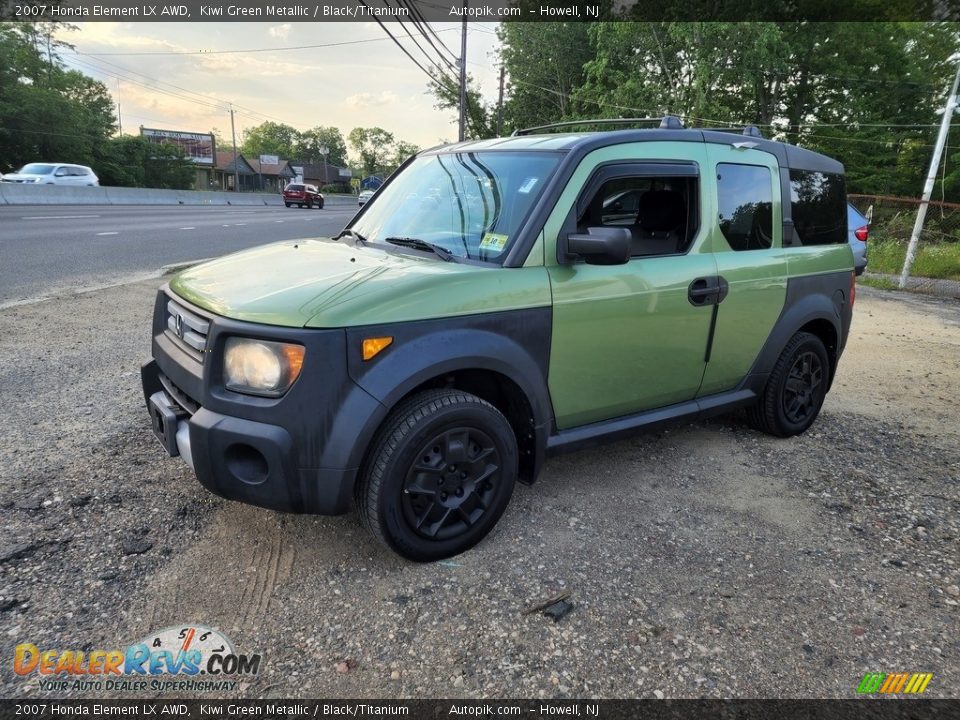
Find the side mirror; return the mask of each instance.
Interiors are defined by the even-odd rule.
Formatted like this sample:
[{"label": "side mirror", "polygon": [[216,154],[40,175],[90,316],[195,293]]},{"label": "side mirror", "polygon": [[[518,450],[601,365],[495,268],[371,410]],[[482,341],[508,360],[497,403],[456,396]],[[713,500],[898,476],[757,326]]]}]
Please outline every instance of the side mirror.
[{"label": "side mirror", "polygon": [[632,235],[629,229],[624,227],[589,227],[586,234],[573,233],[566,236],[566,254],[569,260],[573,254],[582,257],[587,264],[606,265],[626,264],[630,257],[630,247]]}]

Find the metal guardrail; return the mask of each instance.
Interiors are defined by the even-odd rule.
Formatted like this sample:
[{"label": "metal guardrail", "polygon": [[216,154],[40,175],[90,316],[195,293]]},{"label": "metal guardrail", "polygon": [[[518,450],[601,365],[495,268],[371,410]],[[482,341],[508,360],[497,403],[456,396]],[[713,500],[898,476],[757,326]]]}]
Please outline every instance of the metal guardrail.
[{"label": "metal guardrail", "polygon": [[[0,183],[0,205],[153,205],[216,206],[284,206],[280,194],[260,193],[243,193],[208,191],[163,190],[159,189],[111,187],[78,187],[8,183]],[[325,204],[341,206],[357,203],[356,195],[325,195]]]}]

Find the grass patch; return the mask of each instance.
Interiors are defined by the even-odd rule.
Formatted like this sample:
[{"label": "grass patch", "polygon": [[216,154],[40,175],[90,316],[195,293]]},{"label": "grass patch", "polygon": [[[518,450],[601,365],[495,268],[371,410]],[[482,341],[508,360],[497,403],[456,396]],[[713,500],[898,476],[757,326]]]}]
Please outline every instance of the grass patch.
[{"label": "grass patch", "polygon": [[899,288],[897,282],[884,277],[869,277],[864,275],[857,278],[857,284],[879,289],[884,290],[898,290]]},{"label": "grass patch", "polygon": [[[920,242],[910,276],[943,279],[960,280],[960,243],[921,244]],[[892,240],[870,240],[868,244],[868,272],[899,275],[902,269],[906,253],[906,244]]]}]

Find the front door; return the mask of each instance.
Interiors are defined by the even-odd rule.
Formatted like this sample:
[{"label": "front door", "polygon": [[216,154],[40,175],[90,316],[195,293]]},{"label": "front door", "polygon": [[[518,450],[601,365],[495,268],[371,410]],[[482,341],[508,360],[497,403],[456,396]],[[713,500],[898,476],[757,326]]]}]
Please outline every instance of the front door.
[{"label": "front door", "polygon": [[[705,245],[707,218],[714,217],[713,200],[701,192],[700,171],[688,144],[678,143],[671,147],[677,160],[668,163],[639,161],[613,164],[598,162],[584,172],[579,171],[583,189],[573,202],[566,191],[559,203],[569,202],[560,232],[586,232],[590,226],[625,227],[631,232],[631,259],[626,264],[609,266],[587,264],[582,261],[548,266],[553,296],[553,324],[549,387],[559,430],[691,400],[696,396],[704,373],[713,302],[709,290],[718,275],[714,258]],[[648,143],[643,150],[655,151]]]}]

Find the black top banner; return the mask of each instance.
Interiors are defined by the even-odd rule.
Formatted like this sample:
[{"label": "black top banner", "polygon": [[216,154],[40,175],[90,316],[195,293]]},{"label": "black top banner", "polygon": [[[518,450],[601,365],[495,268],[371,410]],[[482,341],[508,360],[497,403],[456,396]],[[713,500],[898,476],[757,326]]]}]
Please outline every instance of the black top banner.
[{"label": "black top banner", "polygon": [[83,22],[111,21],[138,22],[366,22],[374,20],[385,22],[413,19],[442,22],[466,20],[480,22],[588,22],[600,20],[652,21],[960,21],[960,0],[740,0],[532,0],[348,0],[301,1],[237,0],[222,2],[215,0],[171,0],[167,2],[114,0],[0,0],[0,21],[52,21]]}]

